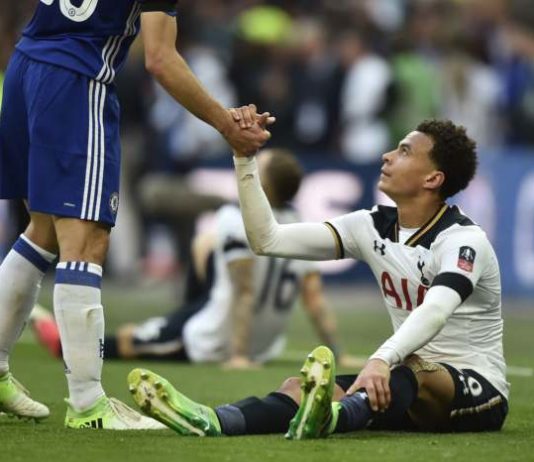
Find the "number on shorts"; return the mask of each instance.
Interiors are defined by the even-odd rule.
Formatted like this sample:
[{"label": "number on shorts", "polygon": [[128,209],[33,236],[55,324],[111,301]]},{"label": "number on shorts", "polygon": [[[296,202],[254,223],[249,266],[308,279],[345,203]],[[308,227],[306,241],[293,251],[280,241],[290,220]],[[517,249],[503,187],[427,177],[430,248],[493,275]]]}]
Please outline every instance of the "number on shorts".
[{"label": "number on shorts", "polygon": [[467,382],[470,391],[472,396],[477,397],[481,395],[483,391],[482,387],[479,381],[472,377],[468,377]]},{"label": "number on shorts", "polygon": [[[60,8],[62,14],[67,18],[72,21],[77,22],[83,22],[89,19],[94,13],[98,4],[98,0],[84,0],[81,5],[77,7],[72,4],[71,0],[59,0]],[[43,3],[48,6],[52,5],[56,0],[39,0]]]}]

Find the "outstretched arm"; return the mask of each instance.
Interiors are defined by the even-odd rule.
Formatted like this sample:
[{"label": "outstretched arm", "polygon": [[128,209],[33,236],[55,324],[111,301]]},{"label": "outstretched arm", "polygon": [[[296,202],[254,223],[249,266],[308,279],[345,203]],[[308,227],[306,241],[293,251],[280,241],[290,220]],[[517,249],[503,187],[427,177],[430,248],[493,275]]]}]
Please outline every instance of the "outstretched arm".
[{"label": "outstretched arm", "polygon": [[326,225],[322,223],[304,223],[280,225],[275,219],[270,205],[261,185],[255,157],[247,157],[241,152],[234,150],[234,161],[237,178],[240,204],[247,235],[251,248],[256,254],[310,260],[332,260],[340,257],[340,251],[332,230]]},{"label": "outstretched arm", "polygon": [[250,337],[251,333],[254,304],[254,258],[244,258],[228,262],[229,277],[232,287],[231,312],[232,330],[230,359],[223,366],[228,369],[245,369],[258,366],[250,360]]},{"label": "outstretched arm", "polygon": [[141,17],[141,24],[145,53],[145,64],[147,69],[174,99],[194,115],[216,128],[226,139],[233,148],[251,154],[258,150],[269,139],[269,133],[257,126],[252,126],[244,130],[234,120],[228,111],[212,98],[193,74],[188,65],[176,50],[177,28],[176,19],[161,11],[144,11]]}]

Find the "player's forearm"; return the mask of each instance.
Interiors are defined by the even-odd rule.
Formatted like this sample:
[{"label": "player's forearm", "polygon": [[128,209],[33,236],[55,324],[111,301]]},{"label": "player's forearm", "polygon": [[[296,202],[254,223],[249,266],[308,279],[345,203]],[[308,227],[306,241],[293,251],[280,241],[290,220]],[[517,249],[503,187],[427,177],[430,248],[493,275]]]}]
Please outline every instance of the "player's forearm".
[{"label": "player's forearm", "polygon": [[401,362],[409,355],[413,353],[425,345],[441,331],[448,319],[454,311],[462,302],[459,294],[455,291],[447,287],[439,286],[431,288],[428,292],[422,305],[415,310],[410,315],[399,328],[371,357],[373,359],[381,359],[391,365],[397,364]]},{"label": "player's forearm", "polygon": [[230,116],[224,107],[211,97],[207,91],[198,80],[182,57],[176,52],[169,52],[160,57],[158,62],[147,66],[152,74],[156,79],[174,99],[190,112],[200,119],[211,125],[224,135],[227,131],[229,124],[233,123]]},{"label": "player's forearm", "polygon": [[234,157],[241,210],[249,242],[255,254],[312,260],[330,260],[336,258],[336,245],[332,234],[323,223],[305,223],[282,225],[277,223],[268,200],[261,186],[259,175],[255,159],[251,157]]},{"label": "player's forearm", "polygon": [[243,357],[248,357],[250,353],[250,339],[252,326],[253,308],[254,297],[252,292],[249,292],[236,295],[232,301],[232,326],[233,324],[231,347],[231,355],[234,357],[238,356]]},{"label": "player's forearm", "polygon": [[197,117],[213,126],[224,134],[229,128],[232,121],[230,116],[224,108],[210,96],[194,75],[187,64],[177,51],[175,46],[178,30],[176,19],[162,12],[155,11],[151,12],[144,12],[141,16],[141,25],[145,54],[145,65],[147,69],[169,93],[172,97]]},{"label": "player's forearm", "polygon": [[307,310],[311,321],[322,343],[326,345],[332,349],[336,356],[339,354],[339,347],[336,340],[336,324],[333,315],[322,299],[313,304],[315,305],[308,306]]}]

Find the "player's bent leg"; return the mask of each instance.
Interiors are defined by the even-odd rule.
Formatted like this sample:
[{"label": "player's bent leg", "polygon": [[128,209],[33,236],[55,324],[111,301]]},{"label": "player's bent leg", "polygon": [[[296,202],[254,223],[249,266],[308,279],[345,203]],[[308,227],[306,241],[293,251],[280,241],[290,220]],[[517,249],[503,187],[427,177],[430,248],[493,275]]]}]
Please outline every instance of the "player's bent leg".
[{"label": "player's bent leg", "polygon": [[53,246],[49,245],[53,238],[53,234],[48,235],[50,219],[41,215],[37,221],[33,215],[28,229],[19,238],[0,266],[0,411],[20,417],[27,417],[39,419],[48,416],[49,412],[47,407],[31,399],[26,389],[17,382],[9,372],[9,355],[13,346],[19,337],[24,327],[38,296],[42,279],[56,256],[48,250],[53,250]]},{"label": "player's bent leg", "polygon": [[418,425],[421,430],[430,431],[475,432],[488,431],[497,431],[502,428],[508,412],[508,403],[505,397],[487,380],[475,371],[467,369],[459,370],[446,364],[427,363],[416,357],[413,367],[417,370],[416,374],[420,387],[418,398],[410,410],[410,416]]},{"label": "player's bent leg", "polygon": [[338,408],[332,404],[335,387],[335,359],[331,350],[324,346],[320,346],[313,350],[307,357],[301,370],[303,378],[301,386],[302,390],[297,413],[290,423],[286,438],[298,440],[305,439],[325,437],[332,433],[337,417]]},{"label": "player's bent leg", "polygon": [[419,430],[426,431],[443,432],[452,430],[450,418],[450,413],[454,399],[455,393],[455,385],[452,377],[446,368],[440,364],[426,361],[413,354],[404,361],[404,365],[412,370],[416,377],[418,384],[418,391],[416,399],[408,411],[408,414]]},{"label": "player's bent leg", "polygon": [[134,369],[128,376],[129,389],[132,394],[134,400],[146,414],[161,422],[181,435],[192,436],[218,436],[222,434],[220,424],[217,415],[213,409],[207,406],[194,402],[178,391],[164,378],[150,371],[142,369]]}]

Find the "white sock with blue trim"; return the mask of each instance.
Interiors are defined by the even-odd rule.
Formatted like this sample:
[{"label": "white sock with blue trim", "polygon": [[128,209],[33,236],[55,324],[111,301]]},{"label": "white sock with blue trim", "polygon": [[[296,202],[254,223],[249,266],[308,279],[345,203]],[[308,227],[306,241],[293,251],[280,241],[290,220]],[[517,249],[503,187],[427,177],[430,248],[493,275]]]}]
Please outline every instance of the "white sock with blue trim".
[{"label": "white sock with blue trim", "polygon": [[70,404],[77,410],[82,410],[91,406],[99,398],[105,394],[101,384],[101,374],[103,363],[104,339],[104,318],[103,307],[101,303],[101,290],[102,268],[98,265],[85,262],[59,262],[56,268],[56,278],[54,292],[54,311],[60,334],[66,374],[68,383]]},{"label": "white sock with blue trim", "polygon": [[56,257],[54,254],[50,253],[36,245],[25,236],[21,234],[0,266],[0,377],[9,371],[9,355],[12,348],[19,337],[25,325],[38,296],[42,279],[47,270]]}]

